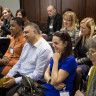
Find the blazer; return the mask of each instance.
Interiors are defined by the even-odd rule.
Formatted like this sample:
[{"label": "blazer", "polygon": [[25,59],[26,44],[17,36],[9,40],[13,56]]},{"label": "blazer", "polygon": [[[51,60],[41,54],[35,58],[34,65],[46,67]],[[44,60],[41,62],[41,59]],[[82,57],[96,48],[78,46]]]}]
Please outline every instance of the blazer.
[{"label": "blazer", "polygon": [[[62,16],[59,14],[57,12],[54,18],[53,27],[53,31],[55,32],[60,30],[62,26]],[[48,34],[50,33],[50,31],[49,26],[51,18],[48,16],[47,23],[47,28],[42,32]]]},{"label": "blazer", "polygon": [[84,45],[84,48],[83,46],[84,52],[82,56],[80,56],[80,52],[79,49],[80,45],[82,42],[82,37],[84,36],[81,36],[77,38],[74,49],[74,56],[76,59],[76,63],[77,61],[78,65],[85,64],[89,66],[89,67],[92,66],[92,63],[90,59],[89,58],[88,59],[86,55],[87,49]]}]

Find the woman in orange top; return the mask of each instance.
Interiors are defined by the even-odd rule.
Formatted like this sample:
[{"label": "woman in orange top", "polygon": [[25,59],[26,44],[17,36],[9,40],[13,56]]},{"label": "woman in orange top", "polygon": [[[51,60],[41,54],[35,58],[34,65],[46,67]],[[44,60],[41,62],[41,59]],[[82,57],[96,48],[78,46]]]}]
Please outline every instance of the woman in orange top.
[{"label": "woman in orange top", "polygon": [[0,59],[0,78],[1,78],[6,75],[9,71],[14,65],[15,64],[16,64],[19,59],[20,55],[21,55],[22,49],[26,41],[23,35],[23,27],[24,23],[22,19],[18,17],[16,17],[12,19],[10,23],[10,29],[12,36],[13,34],[13,39],[12,37],[9,47],[7,51],[3,57],[4,58]]}]

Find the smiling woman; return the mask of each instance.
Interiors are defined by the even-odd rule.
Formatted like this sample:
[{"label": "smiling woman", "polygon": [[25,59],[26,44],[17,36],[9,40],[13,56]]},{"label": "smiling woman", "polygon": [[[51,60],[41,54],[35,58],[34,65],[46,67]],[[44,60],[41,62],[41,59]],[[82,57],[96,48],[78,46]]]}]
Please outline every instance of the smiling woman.
[{"label": "smiling woman", "polygon": [[13,36],[13,38],[11,40],[9,47],[7,51],[3,57],[4,58],[0,59],[0,78],[1,78],[6,75],[9,71],[16,63],[18,61],[22,51],[22,49],[26,41],[23,34],[23,27],[24,23],[22,19],[18,17],[11,19],[10,24],[10,30]]},{"label": "smiling woman", "polygon": [[63,19],[62,23],[63,21],[61,31],[64,30],[62,31],[67,31],[71,38],[72,44],[74,48],[75,41],[79,35],[79,31],[77,27],[79,26],[77,17],[75,13],[76,12],[68,11],[64,13],[63,15]]},{"label": "smiling woman", "polygon": [[58,92],[62,91],[65,86],[66,86],[65,91],[69,91],[68,96],[72,96],[73,84],[76,73],[77,64],[74,57],[72,55],[72,46],[71,39],[68,33],[64,31],[63,32],[59,31],[57,33],[56,31],[54,35],[53,36],[52,43],[53,41],[53,46],[55,50],[55,54],[54,52],[53,56],[52,60],[51,60],[49,65],[46,71],[44,76],[46,81],[49,84],[42,84],[48,88],[48,90],[45,89],[44,91],[45,91],[46,96],[60,96],[60,93]]},{"label": "smiling woman", "polygon": [[22,9],[18,9],[16,13],[16,17],[19,17],[23,19],[24,20],[24,24],[29,23],[29,21],[24,10]]},{"label": "smiling woman", "polygon": [[10,21],[12,17],[14,17],[10,9],[8,8],[4,8],[2,13],[3,15],[3,21],[4,21],[2,26],[1,27],[2,31],[1,35],[2,37],[6,37],[7,35],[11,35],[11,33],[9,29],[10,29]]},{"label": "smiling woman", "polygon": [[92,63],[89,58],[87,58],[86,54],[87,50],[85,46],[86,41],[94,36],[95,30],[95,23],[93,18],[89,17],[85,18],[80,22],[80,30],[82,34],[76,41],[75,47],[74,50],[74,55],[78,64],[78,66],[77,71],[81,73],[85,78],[86,76],[88,71],[92,65]]}]

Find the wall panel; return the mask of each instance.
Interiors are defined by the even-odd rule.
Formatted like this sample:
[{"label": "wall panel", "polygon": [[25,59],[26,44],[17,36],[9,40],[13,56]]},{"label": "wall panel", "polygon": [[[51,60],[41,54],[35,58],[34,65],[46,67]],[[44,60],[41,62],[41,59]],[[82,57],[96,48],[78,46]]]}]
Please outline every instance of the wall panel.
[{"label": "wall panel", "polygon": [[21,9],[24,9],[29,20],[32,21],[37,21],[37,10],[38,6],[36,6],[37,2],[36,1],[38,0],[22,0],[20,1],[24,3],[22,4],[21,5]]},{"label": "wall panel", "polygon": [[96,0],[86,0],[86,16],[93,17],[95,20],[96,23]]},{"label": "wall panel", "polygon": [[80,21],[85,17],[90,16],[94,18],[96,21],[96,0],[20,0],[20,7],[24,9],[26,11],[27,15],[27,16],[29,19],[29,20],[42,23],[46,23],[48,15],[47,12],[47,6],[50,4],[52,4],[56,6],[57,12],[61,14],[62,15],[63,10],[67,8],[70,8],[76,13],[77,17]]},{"label": "wall panel", "polygon": [[[84,14],[85,10],[85,2],[84,1],[86,0],[62,0],[62,13],[63,11],[63,10],[67,8],[71,8],[76,14],[78,19],[81,20],[83,17],[84,19],[85,13]],[[83,12],[83,10],[84,10],[84,11]]]}]

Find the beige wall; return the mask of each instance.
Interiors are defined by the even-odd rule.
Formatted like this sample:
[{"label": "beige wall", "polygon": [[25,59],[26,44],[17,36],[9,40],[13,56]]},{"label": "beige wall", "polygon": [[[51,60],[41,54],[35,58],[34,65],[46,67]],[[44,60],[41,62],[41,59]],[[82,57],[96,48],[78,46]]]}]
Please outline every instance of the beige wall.
[{"label": "beige wall", "polygon": [[20,9],[20,0],[0,0],[0,5],[4,6],[2,7],[5,8],[5,7],[10,9],[15,16],[16,11],[19,9]]}]

